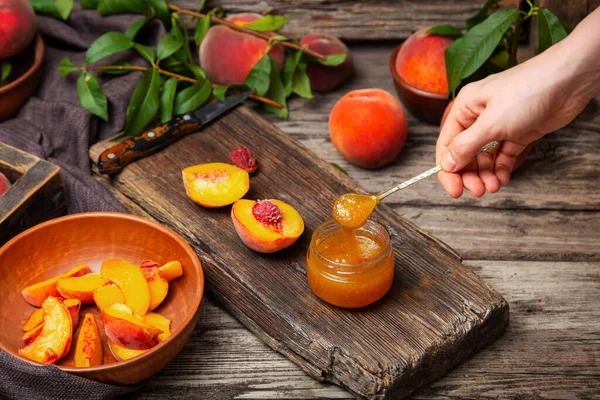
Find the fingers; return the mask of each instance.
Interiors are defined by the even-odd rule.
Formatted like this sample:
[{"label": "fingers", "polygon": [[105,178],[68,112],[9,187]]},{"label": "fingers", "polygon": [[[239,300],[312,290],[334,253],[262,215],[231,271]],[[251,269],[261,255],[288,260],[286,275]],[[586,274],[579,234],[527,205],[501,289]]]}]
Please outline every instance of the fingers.
[{"label": "fingers", "polygon": [[494,161],[496,150],[491,152],[484,152],[476,156],[477,163],[479,176],[484,184],[486,190],[491,193],[495,193],[499,191],[501,186],[498,178],[495,174],[495,159]]},{"label": "fingers", "polygon": [[463,190],[463,183],[462,178],[460,173],[448,173],[441,170],[438,174],[438,179],[440,183],[446,192],[452,197],[456,199],[462,196]]},{"label": "fingers", "polygon": [[525,149],[526,145],[510,141],[504,141],[500,146],[496,155],[495,168],[495,173],[501,185],[504,185],[508,183],[510,179],[510,175],[514,168],[518,157],[523,151]]},{"label": "fingers", "polygon": [[447,151],[441,158],[441,165],[445,172],[455,172],[460,170],[474,160],[476,155],[481,148],[486,144],[497,138],[493,138],[490,126],[485,119],[485,115],[482,115],[467,129],[456,136],[449,145]]},{"label": "fingers", "polygon": [[485,193],[486,189],[483,182],[478,173],[478,166],[476,161],[474,160],[467,166],[461,171],[462,178],[464,187],[475,197],[478,198],[482,197]]}]

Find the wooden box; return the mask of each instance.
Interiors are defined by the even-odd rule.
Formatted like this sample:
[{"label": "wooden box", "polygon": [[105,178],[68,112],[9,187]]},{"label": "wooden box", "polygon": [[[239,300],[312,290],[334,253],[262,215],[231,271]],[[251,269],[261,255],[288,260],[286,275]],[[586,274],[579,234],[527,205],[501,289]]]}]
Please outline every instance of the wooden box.
[{"label": "wooden box", "polygon": [[19,233],[43,221],[63,215],[66,211],[65,196],[62,175],[59,167],[49,162],[42,160],[37,157],[0,142],[0,172],[6,175],[13,185],[4,195],[0,196],[0,246]]}]

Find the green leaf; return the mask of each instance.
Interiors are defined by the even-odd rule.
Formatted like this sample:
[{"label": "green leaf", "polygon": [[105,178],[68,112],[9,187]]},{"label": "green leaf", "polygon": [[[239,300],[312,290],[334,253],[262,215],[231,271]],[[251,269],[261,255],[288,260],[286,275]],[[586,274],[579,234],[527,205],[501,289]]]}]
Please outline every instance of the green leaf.
[{"label": "green leaf", "polygon": [[35,12],[48,15],[65,20],[69,18],[72,8],[73,8],[74,0],[58,0],[54,1],[50,0],[29,0]]},{"label": "green leaf", "polygon": [[132,25],[128,27],[124,34],[133,41],[139,31],[150,19],[149,17],[145,17],[141,19],[132,24]]},{"label": "green leaf", "polygon": [[303,53],[301,50],[298,50],[296,54],[292,56],[287,56],[285,60],[284,68],[283,73],[283,83],[285,92],[287,97],[293,92],[292,86],[293,80],[296,69],[302,57]]},{"label": "green leaf", "polygon": [[[264,96],[267,92],[269,88],[271,79],[271,57],[266,53],[253,67],[245,79],[244,84],[249,87],[256,90],[256,94],[260,96]],[[277,72],[279,71],[277,67]]]},{"label": "green leaf", "polygon": [[498,51],[488,59],[489,62],[502,70],[506,70],[509,66],[509,59],[510,55],[508,51],[505,49],[500,49],[502,50]]},{"label": "green leaf", "polygon": [[207,0],[199,0],[199,5],[198,3],[197,11],[199,12],[204,8],[206,1]]},{"label": "green leaf", "polygon": [[[112,70],[105,70],[101,71],[105,74],[112,75],[123,75],[127,74],[133,71],[129,70],[123,70],[116,69]],[[124,60],[120,60],[111,64],[113,66],[130,66],[130,63]]]},{"label": "green leaf", "polygon": [[162,90],[160,96],[160,121],[163,123],[168,121],[172,119],[174,103],[175,99],[175,95],[177,87],[177,79],[172,77],[167,79],[163,85]]},{"label": "green leaf", "polygon": [[80,104],[91,113],[101,118],[106,121],[108,121],[107,100],[105,96],[100,88],[96,79],[93,75],[88,72],[84,72],[79,77],[77,81],[77,92]]},{"label": "green leaf", "polygon": [[346,175],[349,175],[348,172],[339,165],[336,163],[331,163],[332,167],[333,166],[341,172]]},{"label": "green leaf", "polygon": [[99,0],[81,0],[81,4],[83,9],[96,9],[99,3]]},{"label": "green leaf", "polygon": [[277,31],[283,28],[289,19],[288,17],[282,16],[266,15],[250,23],[244,24],[244,27],[258,32]]},{"label": "green leaf", "polygon": [[182,47],[183,43],[177,40],[171,35],[168,33],[163,36],[158,45],[157,50],[157,55],[159,60],[162,60],[170,56]]},{"label": "green leaf", "polygon": [[114,14],[122,14],[126,13],[143,14],[147,13],[149,9],[149,6],[147,2],[143,0],[99,0],[98,4],[97,9],[100,15],[104,16]]},{"label": "green leaf", "polygon": [[567,33],[557,16],[549,10],[545,8],[538,13],[538,52],[540,53],[557,43],[566,37]]},{"label": "green leaf", "polygon": [[83,68],[76,66],[72,64],[68,57],[66,57],[61,60],[59,64],[58,69],[59,72],[62,77],[65,77],[70,73]]},{"label": "green leaf", "polygon": [[303,98],[312,99],[313,97],[310,84],[309,78],[307,74],[307,63],[300,63],[297,68],[293,77],[292,89],[294,93]]},{"label": "green leaf", "polygon": [[156,114],[159,108],[159,97],[161,81],[160,74],[156,69],[148,69],[144,74],[143,78],[139,81],[134,91],[127,109],[126,125],[124,133],[126,136],[133,135],[141,131],[152,119]]},{"label": "green leaf", "polygon": [[204,37],[208,31],[210,27],[211,23],[211,15],[210,13],[205,16],[198,19],[196,26],[194,37],[196,46],[199,47]]},{"label": "green leaf", "polygon": [[289,39],[285,36],[281,35],[275,35],[268,38],[268,44],[271,45],[275,42],[285,41]]},{"label": "green leaf", "polygon": [[137,43],[135,43],[133,47],[142,57],[152,64],[153,64],[156,59],[156,55],[153,49],[147,46]]},{"label": "green leaf", "polygon": [[9,61],[5,60],[1,60],[3,61],[0,61],[0,87],[6,85],[8,82],[8,78],[11,72],[12,68],[12,66]]},{"label": "green leaf", "polygon": [[286,102],[286,98],[287,98],[279,70],[278,65],[271,57],[267,56],[271,64],[270,71],[270,84],[268,92],[266,93],[266,97],[275,101],[283,105],[284,109],[280,109],[271,105],[265,103],[265,109],[266,111],[274,114],[283,119],[288,119],[288,110]]},{"label": "green leaf", "polygon": [[155,16],[162,21],[168,30],[171,26],[171,14],[166,1],[164,0],[147,0],[154,11]]},{"label": "green leaf", "polygon": [[185,29],[177,13],[172,13],[172,27],[170,33],[176,40],[184,45],[177,51],[173,55],[173,57],[183,62],[187,61],[190,62],[192,61],[192,57],[190,51],[187,40],[187,31],[185,35],[178,25]]},{"label": "green leaf", "polygon": [[242,90],[246,90],[249,88],[248,87],[242,84],[243,85],[235,85],[217,86],[213,88],[213,96],[219,100],[224,100],[228,91],[231,89],[242,91]]},{"label": "green leaf", "polygon": [[347,54],[348,53],[341,53],[339,54],[335,54],[327,55],[325,60],[323,60],[317,59],[320,64],[328,66],[337,66],[341,64],[346,60]]},{"label": "green leaf", "polygon": [[112,31],[114,32],[108,32],[98,38],[87,50],[85,58],[86,63],[93,63],[98,61],[107,56],[127,50],[134,46],[134,42],[122,33]]},{"label": "green leaf", "polygon": [[197,79],[206,79],[206,72],[203,68],[196,64],[192,63],[186,61],[186,62],[183,63],[187,68],[196,78]]},{"label": "green leaf", "polygon": [[454,27],[451,25],[445,24],[447,25],[441,25],[435,26],[427,30],[426,33],[440,35],[445,36],[458,37],[462,36],[462,32],[458,29]]},{"label": "green leaf", "polygon": [[475,26],[483,21],[487,18],[489,9],[490,9],[500,2],[500,0],[487,0],[483,7],[479,10],[477,14],[470,18],[466,22],[466,26],[467,30],[471,30]]},{"label": "green leaf", "polygon": [[212,86],[210,81],[204,79],[204,82],[198,81],[191,86],[183,90],[176,95],[174,109],[175,114],[179,115],[188,112],[196,110],[198,108],[209,98],[212,91]]},{"label": "green leaf", "polygon": [[504,33],[517,18],[519,14],[519,10],[509,8],[500,10],[494,13],[478,25],[472,28],[467,34],[453,42],[453,43],[446,51],[446,57],[448,76],[449,91],[454,95],[462,79],[466,78],[476,71],[492,54],[500,41]]}]

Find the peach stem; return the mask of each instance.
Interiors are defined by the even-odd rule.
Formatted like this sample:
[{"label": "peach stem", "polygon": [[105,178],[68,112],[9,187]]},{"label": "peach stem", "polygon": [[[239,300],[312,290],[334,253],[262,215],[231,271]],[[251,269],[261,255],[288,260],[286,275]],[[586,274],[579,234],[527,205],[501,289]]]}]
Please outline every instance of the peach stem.
[{"label": "peach stem", "polygon": [[[86,70],[91,71],[114,70],[122,70],[141,71],[145,71],[149,69],[148,67],[134,66],[113,66],[110,65],[106,66],[86,67]],[[164,75],[173,77],[179,80],[194,83],[198,80],[177,74],[158,68],[156,68],[159,73]],[[260,96],[253,94],[249,96],[254,99],[281,109],[285,107],[283,105],[270,99]],[[215,87],[220,86],[213,83],[212,86]]]},{"label": "peach stem", "polygon": [[[210,20],[214,23],[224,25],[232,29],[258,37],[267,41],[271,38],[263,33],[254,31],[222,19],[212,15]],[[299,46],[293,43],[281,41],[277,41],[283,46],[292,49],[305,52],[304,53],[321,60],[325,60],[326,56],[311,50],[303,46]],[[168,3],[168,8],[179,13],[201,18],[207,16],[204,14],[183,8],[171,3]]]}]

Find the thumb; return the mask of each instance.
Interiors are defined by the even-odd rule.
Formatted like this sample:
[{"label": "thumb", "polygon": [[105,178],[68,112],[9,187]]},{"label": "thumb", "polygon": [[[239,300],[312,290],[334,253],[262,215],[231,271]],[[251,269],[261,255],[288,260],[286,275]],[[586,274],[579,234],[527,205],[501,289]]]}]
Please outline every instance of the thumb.
[{"label": "thumb", "polygon": [[446,153],[442,155],[441,162],[441,166],[445,172],[457,172],[469,164],[475,157],[481,148],[488,143],[494,140],[489,133],[490,132],[489,125],[485,123],[484,119],[480,117],[470,127],[454,137],[448,146]]}]

